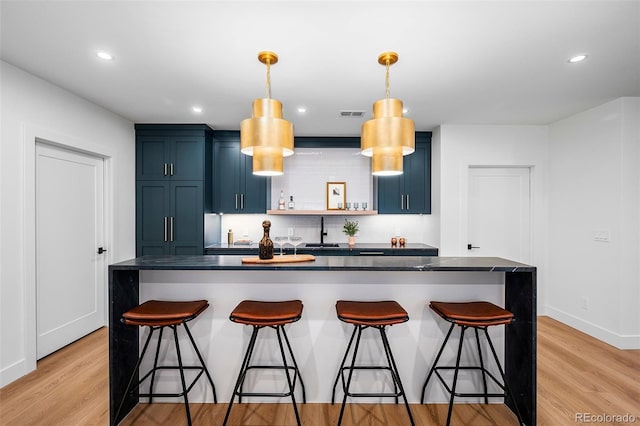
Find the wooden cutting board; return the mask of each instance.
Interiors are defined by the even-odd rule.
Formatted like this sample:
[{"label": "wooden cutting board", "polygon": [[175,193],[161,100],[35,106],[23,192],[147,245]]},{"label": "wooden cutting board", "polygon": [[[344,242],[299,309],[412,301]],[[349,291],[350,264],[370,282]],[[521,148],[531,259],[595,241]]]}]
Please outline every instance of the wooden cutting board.
[{"label": "wooden cutting board", "polygon": [[242,263],[264,264],[275,263],[283,263],[302,262],[315,261],[315,256],[307,254],[293,255],[282,255],[282,256],[275,254],[272,259],[261,259],[257,257],[242,258]]}]

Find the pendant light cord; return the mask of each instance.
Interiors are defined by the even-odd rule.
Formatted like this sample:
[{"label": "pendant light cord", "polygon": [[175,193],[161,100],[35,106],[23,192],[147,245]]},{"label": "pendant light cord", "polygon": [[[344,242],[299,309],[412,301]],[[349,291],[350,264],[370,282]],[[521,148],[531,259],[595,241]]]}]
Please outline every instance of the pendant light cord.
[{"label": "pendant light cord", "polygon": [[388,59],[386,62],[386,80],[385,78],[386,89],[385,98],[388,99],[390,98],[390,85],[389,72],[390,64]]},{"label": "pendant light cord", "polygon": [[270,62],[267,58],[266,65],[266,88],[267,98],[271,98],[270,78]]}]

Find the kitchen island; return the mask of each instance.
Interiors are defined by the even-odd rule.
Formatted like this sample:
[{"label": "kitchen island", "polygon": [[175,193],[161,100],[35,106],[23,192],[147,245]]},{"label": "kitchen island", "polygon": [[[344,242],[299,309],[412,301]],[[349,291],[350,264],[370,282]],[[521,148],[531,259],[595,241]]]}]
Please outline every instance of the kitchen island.
[{"label": "kitchen island", "polygon": [[[230,322],[227,317],[237,303],[244,299],[272,300],[301,299],[304,304],[303,319],[289,327],[289,336],[306,384],[308,402],[329,402],[332,382],[350,334],[350,328],[336,319],[334,306],[337,299],[372,300],[395,299],[409,312],[410,322],[390,328],[389,336],[392,347],[397,348],[397,361],[411,403],[418,403],[422,384],[447,329],[447,324],[434,316],[425,306],[431,300],[461,301],[483,299],[502,305],[515,314],[517,320],[503,330],[497,327],[494,338],[498,352],[504,352],[504,367],[517,404],[527,425],[536,422],[536,267],[497,258],[414,256],[318,256],[314,262],[274,264],[243,264],[240,256],[145,256],[109,266],[110,330],[110,409],[113,417],[139,352],[139,328],[122,325],[120,318],[122,313],[143,301],[155,298],[180,300],[208,299],[212,307],[195,320],[190,327],[213,376],[221,403],[228,401],[242,353],[250,334],[248,328]],[[191,402],[211,402],[213,397],[202,383],[198,383],[190,395]],[[426,402],[446,402],[446,397],[440,386],[429,385]],[[138,398],[135,394],[127,400],[122,416],[137,404]],[[365,343],[373,345],[367,353],[376,361],[379,351],[371,339]],[[259,356],[269,358],[271,350],[262,350]],[[263,382],[256,379],[247,386],[261,386]],[[373,377],[369,383],[375,385],[383,379]],[[159,383],[159,386],[175,386],[175,383]],[[270,378],[275,383],[282,383],[276,378]]]}]

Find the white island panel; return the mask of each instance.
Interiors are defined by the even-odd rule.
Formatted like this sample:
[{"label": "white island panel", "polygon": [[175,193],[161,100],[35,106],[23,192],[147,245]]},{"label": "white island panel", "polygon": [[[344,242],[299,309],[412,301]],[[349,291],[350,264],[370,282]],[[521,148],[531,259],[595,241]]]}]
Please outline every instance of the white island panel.
[{"label": "white island panel", "polygon": [[[212,306],[189,325],[210,370],[216,385],[219,402],[228,402],[250,335],[251,327],[233,323],[228,318],[230,313],[241,300],[248,299],[273,301],[277,300],[300,299],[304,304],[303,319],[286,327],[306,387],[307,402],[323,403],[330,402],[333,383],[353,327],[338,320],[335,311],[335,302],[340,299],[359,300],[397,300],[407,311],[411,319],[406,323],[388,327],[388,334],[409,402],[419,402],[422,384],[450,325],[435,315],[427,306],[429,300],[454,301],[485,300],[504,306],[504,273],[498,272],[348,271],[230,271],[222,270],[202,271],[142,270],[140,274],[140,303],[149,299],[182,300],[207,299]],[[274,330],[266,329],[261,332],[254,356],[255,363],[280,363]],[[361,362],[382,365],[386,363],[377,330],[369,329],[363,335]],[[271,391],[285,387],[282,373],[260,371],[247,376],[246,389]],[[357,390],[388,390],[391,385],[386,372],[357,372]],[[191,402],[213,402],[213,395],[201,379],[189,395]],[[448,398],[437,381],[431,381],[425,399],[429,402],[447,402]],[[492,327],[490,332],[501,358],[504,351],[504,327]],[[169,363],[176,363],[172,339],[169,334],[165,339],[162,356]],[[167,374],[159,380],[158,390],[165,391],[175,390],[178,382],[172,375]],[[196,362],[187,338],[182,330],[180,342],[185,362]],[[458,331],[456,331],[444,354],[445,359],[455,360]],[[472,378],[460,376],[461,389],[481,386],[480,376]],[[357,398],[361,402],[393,402],[392,398]],[[475,351],[464,350],[463,361],[470,361]],[[271,398],[248,398],[247,402],[278,401]],[[475,342],[470,340],[465,347],[473,350]],[[341,398],[340,388],[336,397]]]}]

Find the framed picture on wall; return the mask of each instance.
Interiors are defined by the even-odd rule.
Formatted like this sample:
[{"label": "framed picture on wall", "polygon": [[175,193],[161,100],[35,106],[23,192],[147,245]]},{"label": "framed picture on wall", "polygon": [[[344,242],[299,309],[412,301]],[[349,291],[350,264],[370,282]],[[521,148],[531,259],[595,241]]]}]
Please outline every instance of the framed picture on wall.
[{"label": "framed picture on wall", "polygon": [[326,205],[327,210],[341,210],[345,208],[346,196],[346,182],[327,182],[327,188]]}]

